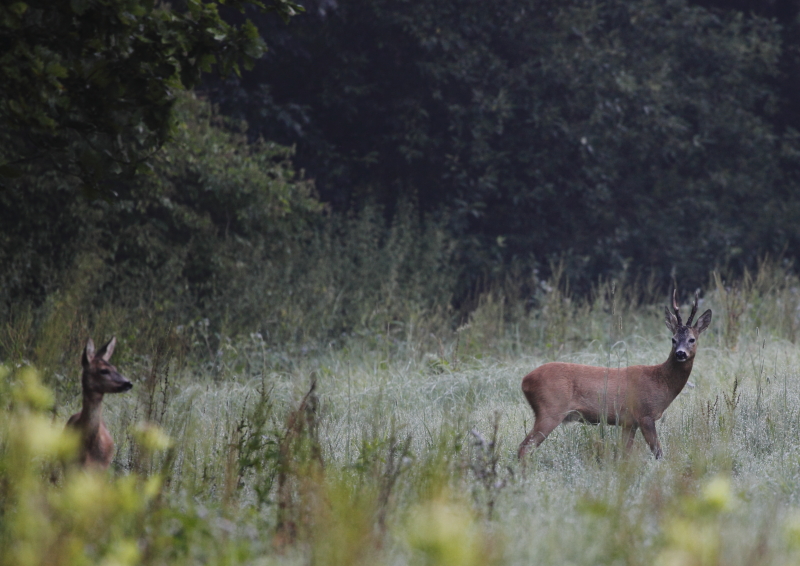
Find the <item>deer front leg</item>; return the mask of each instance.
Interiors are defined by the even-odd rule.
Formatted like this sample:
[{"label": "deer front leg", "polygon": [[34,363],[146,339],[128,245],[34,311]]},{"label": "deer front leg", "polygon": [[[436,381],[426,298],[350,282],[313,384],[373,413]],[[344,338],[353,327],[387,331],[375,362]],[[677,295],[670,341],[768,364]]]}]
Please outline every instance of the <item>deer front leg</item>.
[{"label": "deer front leg", "polygon": [[656,459],[662,459],[663,454],[658,437],[654,420],[650,417],[644,417],[639,422],[643,435]]}]

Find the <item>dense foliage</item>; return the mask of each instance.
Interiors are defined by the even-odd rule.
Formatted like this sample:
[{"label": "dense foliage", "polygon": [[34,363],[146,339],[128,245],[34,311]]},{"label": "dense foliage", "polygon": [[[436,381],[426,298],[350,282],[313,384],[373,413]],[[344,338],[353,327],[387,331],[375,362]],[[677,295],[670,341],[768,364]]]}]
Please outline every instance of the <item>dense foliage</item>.
[{"label": "dense foliage", "polygon": [[213,85],[213,96],[228,113],[248,118],[251,134],[297,145],[297,161],[315,181],[322,197],[342,211],[373,198],[390,205],[401,196],[414,194],[423,210],[450,209],[452,230],[459,240],[462,262],[475,275],[516,261],[546,267],[549,258],[566,257],[569,274],[591,280],[599,275],[654,270],[663,282],[672,275],[699,284],[713,265],[752,266],[760,254],[800,251],[794,220],[800,210],[800,201],[795,190],[798,150],[796,131],[781,122],[788,103],[781,85],[783,39],[776,21],[735,11],[715,12],[682,1],[536,2],[486,2],[459,0],[430,4],[351,0],[310,3],[308,13],[288,26],[262,21],[276,47],[240,80]]},{"label": "dense foliage", "polygon": [[[756,14],[694,5],[686,1],[497,3],[451,0],[429,6],[411,2],[315,1],[289,23],[236,2],[225,8],[202,2],[134,4],[114,2],[16,3],[2,7],[0,72],[10,78],[0,96],[0,155],[6,176],[0,179],[0,315],[53,304],[74,291],[83,301],[137,308],[183,322],[207,319],[231,332],[258,330],[276,339],[333,339],[354,331],[380,328],[436,306],[458,325],[479,302],[481,290],[514,283],[521,308],[541,307],[538,285],[555,268],[584,293],[599,279],[631,280],[652,273],[657,287],[674,280],[684,289],[707,282],[709,269],[740,273],[766,254],[793,259],[800,243],[794,219],[800,211],[798,144],[790,97],[791,62],[797,53],[786,14],[777,22],[767,8]],[[209,69],[234,70],[238,60],[253,71],[205,83],[207,98],[217,102],[224,120],[207,104],[179,94]],[[267,5],[286,17],[300,8],[284,0]],[[258,63],[265,44],[245,18],[252,18],[271,49]]]},{"label": "dense foliage", "polygon": [[251,145],[234,129],[226,128],[207,103],[183,96],[175,114],[178,124],[171,144],[151,158],[149,174],[143,174],[107,185],[115,199],[92,201],[76,196],[73,186],[57,173],[45,173],[34,167],[29,173],[9,181],[0,195],[0,222],[3,226],[0,255],[4,310],[28,300],[39,301],[68,285],[69,273],[81,272],[82,294],[97,294],[94,299],[130,306],[159,305],[165,310],[188,309],[185,315],[208,306],[207,300],[226,293],[250,263],[266,261],[279,255],[321,209],[308,182],[297,177],[289,161],[290,150],[267,143]]},{"label": "dense foliage", "polygon": [[[110,176],[129,175],[166,141],[172,128],[171,113],[177,91],[197,85],[202,73],[217,68],[224,74],[239,70],[240,62],[249,68],[266,48],[254,25],[249,20],[236,27],[222,20],[216,4],[199,0],[188,0],[181,11],[161,2],[132,0],[80,1],[29,0],[4,2],[0,11],[0,174],[11,177],[20,173],[19,163],[41,162],[64,176],[75,176],[85,183],[86,192],[109,194],[103,182]],[[270,0],[269,9],[286,18],[298,7],[289,0]],[[236,1],[232,3],[241,10],[247,3],[268,11],[264,2]]]},{"label": "dense foliage", "polygon": [[0,195],[0,318],[38,310],[42,316],[65,301],[89,315],[93,310],[113,305],[179,324],[206,318],[216,331],[223,327],[232,333],[259,330],[273,341],[327,339],[366,325],[381,327],[429,308],[447,309],[454,289],[453,242],[439,222],[419,218],[410,201],[399,206],[392,222],[386,222],[378,207],[367,207],[358,214],[330,216],[316,199],[312,184],[294,172],[290,149],[267,142],[249,143],[236,124],[227,124],[206,102],[182,95],[174,113],[178,123],[172,142],[150,160],[150,172],[110,184],[114,199],[90,201],[77,196],[71,185],[56,173],[44,174],[38,168],[9,182]]}]

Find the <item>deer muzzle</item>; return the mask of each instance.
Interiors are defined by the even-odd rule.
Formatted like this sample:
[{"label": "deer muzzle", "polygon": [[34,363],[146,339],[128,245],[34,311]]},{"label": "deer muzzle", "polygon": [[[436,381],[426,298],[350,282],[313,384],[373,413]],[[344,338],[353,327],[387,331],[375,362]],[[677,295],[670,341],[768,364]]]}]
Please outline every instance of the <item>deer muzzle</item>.
[{"label": "deer muzzle", "polygon": [[132,389],[133,385],[128,379],[118,374],[113,378],[113,392],[125,392]]}]

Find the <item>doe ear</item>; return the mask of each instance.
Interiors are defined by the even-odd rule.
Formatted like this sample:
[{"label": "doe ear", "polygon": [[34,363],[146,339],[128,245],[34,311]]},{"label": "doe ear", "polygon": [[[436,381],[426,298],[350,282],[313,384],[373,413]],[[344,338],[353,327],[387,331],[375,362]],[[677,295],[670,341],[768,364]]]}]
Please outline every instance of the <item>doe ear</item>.
[{"label": "doe ear", "polygon": [[93,360],[95,356],[95,346],[92,339],[90,337],[87,341],[83,354],[82,359],[82,365],[86,366],[90,365]]},{"label": "doe ear", "polygon": [[679,325],[676,316],[670,311],[669,307],[665,307],[665,315],[666,313],[665,321],[666,325],[670,331],[674,334],[676,333]]},{"label": "doe ear", "polygon": [[112,337],[110,341],[100,348],[101,349],[97,352],[97,356],[101,356],[99,357],[108,363],[114,351],[116,344],[116,337]]},{"label": "doe ear", "polygon": [[711,322],[712,318],[712,312],[709,308],[699,317],[693,328],[698,335],[708,328]]}]

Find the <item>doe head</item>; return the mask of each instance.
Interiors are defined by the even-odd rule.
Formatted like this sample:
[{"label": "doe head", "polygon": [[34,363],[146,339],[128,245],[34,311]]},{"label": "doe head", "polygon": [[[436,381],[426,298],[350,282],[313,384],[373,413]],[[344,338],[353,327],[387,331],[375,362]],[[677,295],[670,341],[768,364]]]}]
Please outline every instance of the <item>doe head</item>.
[{"label": "doe head", "polygon": [[672,341],[672,347],[675,358],[678,362],[685,362],[695,357],[698,336],[711,324],[712,312],[709,308],[701,315],[692,327],[692,322],[698,307],[698,293],[695,293],[695,298],[690,315],[685,325],[682,322],[676,296],[678,291],[674,290],[672,299],[674,312],[670,312],[669,307],[665,307],[666,317],[665,323],[673,334]]},{"label": "doe head", "polygon": [[116,345],[116,338],[112,336],[112,339],[97,351],[91,338],[87,341],[82,358],[83,371],[82,382],[85,391],[96,393],[118,393],[130,390],[133,386],[131,382],[119,373],[115,367],[109,363]]}]

